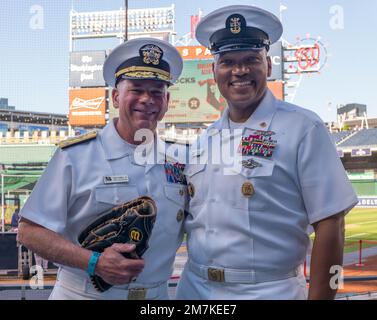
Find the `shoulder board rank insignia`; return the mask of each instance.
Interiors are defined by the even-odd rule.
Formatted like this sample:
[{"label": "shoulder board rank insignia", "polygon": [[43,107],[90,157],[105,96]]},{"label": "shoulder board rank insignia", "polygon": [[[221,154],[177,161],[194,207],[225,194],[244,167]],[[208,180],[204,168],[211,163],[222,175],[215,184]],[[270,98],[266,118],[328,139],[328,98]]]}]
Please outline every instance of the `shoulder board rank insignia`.
[{"label": "shoulder board rank insignia", "polygon": [[95,131],[93,131],[86,134],[75,137],[62,141],[59,143],[58,144],[59,148],[64,149],[68,147],[72,146],[88,141],[96,138],[98,133]]}]

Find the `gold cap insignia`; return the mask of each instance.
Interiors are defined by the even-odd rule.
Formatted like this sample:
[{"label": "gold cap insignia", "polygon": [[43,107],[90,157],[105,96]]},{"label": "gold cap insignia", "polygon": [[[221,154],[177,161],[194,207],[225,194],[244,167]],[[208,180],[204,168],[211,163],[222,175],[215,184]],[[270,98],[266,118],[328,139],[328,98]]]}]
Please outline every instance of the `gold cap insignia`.
[{"label": "gold cap insignia", "polygon": [[226,23],[227,29],[228,29],[234,34],[239,34],[246,25],[246,21],[244,17],[242,15],[238,14],[234,14],[229,17],[228,18]]},{"label": "gold cap insignia", "polygon": [[159,65],[160,61],[163,55],[163,53],[162,49],[155,45],[149,44],[147,44],[140,48],[140,55],[143,59],[144,64],[148,64]]}]

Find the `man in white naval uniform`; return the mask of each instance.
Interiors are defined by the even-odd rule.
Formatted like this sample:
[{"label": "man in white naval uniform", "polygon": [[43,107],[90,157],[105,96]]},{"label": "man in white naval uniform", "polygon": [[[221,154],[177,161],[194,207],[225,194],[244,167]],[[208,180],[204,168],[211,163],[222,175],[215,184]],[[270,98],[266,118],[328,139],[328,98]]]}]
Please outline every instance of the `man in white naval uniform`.
[{"label": "man in white naval uniform", "polygon": [[[119,117],[109,122],[99,134],[94,132],[75,140],[64,142],[54,155],[21,212],[22,218],[17,240],[41,256],[60,265],[57,280],[50,299],[168,299],[167,284],[173,269],[175,254],[182,241],[185,199],[187,195],[182,166],[165,155],[165,143],[155,136],[157,122],[162,119],[167,110],[169,98],[168,88],[179,76],[182,70],[182,60],[177,50],[167,42],[149,38],[141,38],[128,41],[113,50],[104,64],[104,79],[114,88],[112,98],[115,106],[119,108]],[[106,249],[97,259],[94,253],[79,246],[78,235],[101,213],[117,205],[136,198],[146,194],[155,200],[157,207],[157,218],[149,242],[149,247],[141,259],[127,259],[120,253],[134,251],[134,244],[116,244]],[[114,286],[102,293],[96,291],[90,280],[89,263],[94,259],[95,273]],[[141,139],[135,137],[140,128],[149,130],[151,138],[140,148]],[[176,168],[173,174],[168,169]]]},{"label": "man in white naval uniform", "polygon": [[[282,34],[282,26],[278,18],[266,11],[252,6],[230,6],[214,11],[202,19],[197,28],[196,36],[199,42],[210,49],[214,55],[214,77],[221,93],[227,101],[228,107],[221,119],[213,124],[200,138],[190,152],[189,164],[185,170],[190,198],[189,213],[184,223],[188,238],[187,242],[189,258],[177,289],[177,299],[333,299],[337,288],[330,284],[332,266],[342,266],[344,239],[344,216],[357,202],[357,198],[350,184],[327,129],[319,117],[312,112],[291,104],[277,100],[267,88],[267,78],[271,72],[271,61],[267,53],[270,45],[278,40]],[[310,288],[308,293],[302,268],[309,243],[307,230],[310,225],[314,227],[315,235],[310,268]],[[219,161],[218,155],[233,151],[232,162]]]}]

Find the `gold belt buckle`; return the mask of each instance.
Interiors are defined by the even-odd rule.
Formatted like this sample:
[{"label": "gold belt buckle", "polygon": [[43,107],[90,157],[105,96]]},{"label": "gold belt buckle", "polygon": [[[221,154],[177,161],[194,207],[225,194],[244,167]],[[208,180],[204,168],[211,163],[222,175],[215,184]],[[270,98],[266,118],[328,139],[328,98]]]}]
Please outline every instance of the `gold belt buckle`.
[{"label": "gold belt buckle", "polygon": [[225,277],[224,276],[224,271],[223,269],[209,268],[208,269],[208,279],[212,281],[219,282],[224,282]]},{"label": "gold belt buckle", "polygon": [[133,288],[128,290],[128,300],[145,300],[147,292],[147,289],[143,288]]}]

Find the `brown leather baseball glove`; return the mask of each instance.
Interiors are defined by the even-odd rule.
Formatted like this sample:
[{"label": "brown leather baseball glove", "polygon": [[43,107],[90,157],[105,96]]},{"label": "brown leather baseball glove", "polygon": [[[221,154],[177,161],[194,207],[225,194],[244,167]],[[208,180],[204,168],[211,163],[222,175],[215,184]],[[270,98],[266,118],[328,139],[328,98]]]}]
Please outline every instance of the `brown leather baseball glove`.
[{"label": "brown leather baseball glove", "polygon": [[[80,234],[78,238],[79,243],[86,249],[98,252],[102,252],[115,243],[132,243],[136,245],[136,256],[128,253],[122,253],[127,258],[140,258],[148,247],[148,241],[152,231],[155,221],[157,212],[157,208],[153,199],[147,196],[143,196],[122,204],[102,213],[101,216],[92,223],[84,230]],[[104,281],[100,276],[94,275],[91,279],[96,289],[101,292],[108,290],[112,285]]]}]

